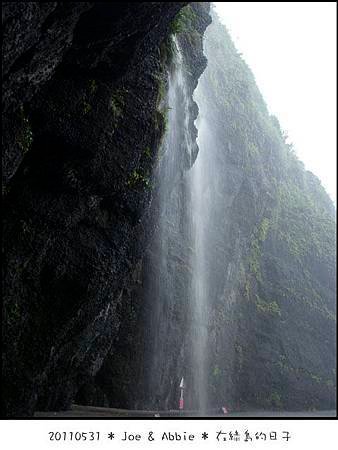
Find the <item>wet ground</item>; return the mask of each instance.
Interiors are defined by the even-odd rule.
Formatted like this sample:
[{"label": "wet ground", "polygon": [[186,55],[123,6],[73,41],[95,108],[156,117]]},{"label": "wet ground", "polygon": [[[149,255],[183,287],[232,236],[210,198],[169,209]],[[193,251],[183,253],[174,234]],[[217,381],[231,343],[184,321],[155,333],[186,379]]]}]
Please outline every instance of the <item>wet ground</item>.
[{"label": "wet ground", "polygon": [[[108,408],[74,405],[71,410],[67,411],[51,412],[36,412],[34,417],[61,417],[93,418],[100,417],[118,417],[122,418],[135,417],[143,418],[148,417],[199,417],[200,415],[195,411],[160,411],[128,410]],[[219,411],[213,410],[214,411],[209,411],[206,417],[232,418],[251,417],[259,418],[270,417],[292,418],[309,417],[336,417],[336,411],[299,411],[295,412],[285,411],[263,411],[241,412],[230,412],[225,415]]]}]

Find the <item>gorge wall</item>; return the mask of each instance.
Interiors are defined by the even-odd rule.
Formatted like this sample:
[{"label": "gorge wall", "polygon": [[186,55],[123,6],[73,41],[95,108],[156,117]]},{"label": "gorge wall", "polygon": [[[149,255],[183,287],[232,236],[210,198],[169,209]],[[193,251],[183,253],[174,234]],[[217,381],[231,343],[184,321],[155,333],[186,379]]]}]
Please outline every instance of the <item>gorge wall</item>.
[{"label": "gorge wall", "polygon": [[211,295],[210,341],[209,398],[214,405],[220,399],[229,402],[233,408],[301,410],[335,408],[336,297],[335,276],[336,257],[335,210],[334,205],[316,177],[306,170],[286,141],[276,118],[270,115],[255,83],[253,75],[235,48],[226,30],[215,17],[205,36],[205,53],[208,59],[208,66],[201,79],[202,87],[198,102],[203,123],[202,137],[207,138],[205,143],[199,143],[201,155],[214,160],[213,167],[217,167],[210,188],[209,198],[213,198],[214,229],[210,236],[210,284],[213,288]]},{"label": "gorge wall", "polygon": [[[200,329],[206,328],[208,336],[205,358],[208,408],[216,408],[225,404],[231,409],[309,410],[334,408],[336,384],[335,348],[336,344],[335,229],[335,207],[319,181],[297,158],[291,145],[287,144],[277,119],[269,113],[251,72],[234,46],[226,30],[213,13],[213,23],[206,29],[204,51],[209,63],[200,78],[195,97],[199,107],[198,130],[199,154],[193,168],[185,173],[168,198],[164,221],[169,238],[166,242],[169,262],[162,268],[158,257],[162,231],[158,230],[134,274],[134,282],[124,294],[123,314],[131,319],[123,324],[112,355],[107,357],[94,382],[105,392],[107,404],[131,408],[177,408],[179,395],[178,385],[182,376],[186,379],[186,408],[195,408],[197,403],[192,397],[194,370],[192,359],[194,340],[194,326],[189,307],[189,288],[193,274],[192,256],[196,250],[190,233],[191,219],[189,211],[193,206],[188,187],[190,174],[197,164],[201,165],[200,192],[203,212],[207,215],[207,249],[204,254],[204,270],[208,285],[208,310]],[[156,365],[151,363],[154,348],[160,349]],[[165,291],[156,288],[156,283],[168,286]]]},{"label": "gorge wall", "polygon": [[[210,182],[204,181],[201,193],[212,218],[205,261],[209,290],[207,323],[206,390],[208,408],[227,405],[232,409],[327,409],[335,407],[335,208],[316,177],[305,169],[283,137],[277,119],[270,115],[248,68],[214,13],[212,26],[208,3],[14,2],[3,3],[4,53],[3,92],[3,201],[5,208],[4,232],[3,389],[6,416],[31,416],[35,410],[68,409],[72,403],[139,409],[177,408],[179,379],[184,376],[189,387],[195,370],[192,361],[193,331],[188,299],[193,267],[191,263],[194,250],[191,233],[189,177],[196,160],[217,170]],[[182,53],[189,105],[188,133],[193,157],[184,146],[176,149],[174,170],[168,175],[165,208],[161,211],[157,167],[166,159],[161,152],[168,129],[168,84],[175,52],[172,37],[175,33]],[[167,266],[159,265],[160,218],[167,235]],[[196,407],[193,395],[187,389],[187,407]],[[160,289],[164,282],[171,286],[170,292]]]},{"label": "gorge wall", "polygon": [[[121,304],[124,292],[152,233],[151,216],[152,190],[150,177],[165,129],[165,112],[158,109],[166,88],[170,49],[169,36],[190,17],[176,16],[187,3],[144,3],[76,2],[70,3],[8,2],[3,5],[4,45],[4,114],[3,192],[6,215],[4,225],[4,299],[3,320],[5,408],[8,415],[30,415],[37,409],[67,409],[79,388],[98,371],[124,319]],[[202,34],[209,21],[208,4],[191,4],[190,11],[194,11],[195,40],[185,40],[185,50],[191,57],[191,93],[205,64],[202,48]],[[193,140],[197,130],[191,128]]]}]

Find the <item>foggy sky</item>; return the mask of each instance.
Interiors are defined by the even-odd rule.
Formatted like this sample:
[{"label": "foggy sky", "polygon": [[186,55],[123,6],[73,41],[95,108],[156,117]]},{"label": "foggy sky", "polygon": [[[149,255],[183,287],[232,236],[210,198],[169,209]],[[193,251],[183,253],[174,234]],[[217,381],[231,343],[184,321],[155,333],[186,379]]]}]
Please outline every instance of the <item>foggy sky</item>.
[{"label": "foggy sky", "polygon": [[221,20],[227,27],[237,48],[253,72],[270,112],[278,117],[282,128],[289,136],[289,142],[293,143],[298,156],[304,163],[306,168],[318,176],[332,199],[336,202],[336,2],[218,2],[213,4]]}]

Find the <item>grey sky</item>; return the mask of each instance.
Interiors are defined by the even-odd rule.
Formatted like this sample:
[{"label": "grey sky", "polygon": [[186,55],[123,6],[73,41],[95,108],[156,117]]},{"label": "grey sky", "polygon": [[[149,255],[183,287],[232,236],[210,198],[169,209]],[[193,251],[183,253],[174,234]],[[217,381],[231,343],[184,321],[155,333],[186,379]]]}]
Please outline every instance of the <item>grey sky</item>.
[{"label": "grey sky", "polygon": [[298,156],[304,163],[306,168],[317,175],[333,200],[336,201],[336,21],[336,2],[218,2],[214,4],[221,21],[226,25],[237,47],[254,73],[257,83],[266,101],[270,111],[278,117],[282,127],[289,134],[289,140],[293,143]]}]

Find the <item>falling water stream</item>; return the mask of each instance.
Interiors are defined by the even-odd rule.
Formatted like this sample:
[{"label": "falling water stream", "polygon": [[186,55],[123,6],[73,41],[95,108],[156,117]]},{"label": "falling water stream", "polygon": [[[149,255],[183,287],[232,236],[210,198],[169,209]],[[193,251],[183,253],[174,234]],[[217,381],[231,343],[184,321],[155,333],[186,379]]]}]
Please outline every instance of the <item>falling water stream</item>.
[{"label": "falling water stream", "polygon": [[[169,74],[167,98],[167,130],[162,145],[161,152],[162,156],[157,173],[159,208],[157,220],[158,230],[156,240],[154,260],[157,266],[156,275],[151,283],[149,293],[157,299],[151,327],[156,330],[153,339],[151,374],[158,373],[157,380],[151,379],[153,389],[161,393],[161,385],[165,384],[166,372],[178,371],[175,379],[179,380],[185,373],[185,364],[190,366],[187,388],[190,399],[189,406],[202,413],[207,409],[207,366],[208,326],[208,282],[206,262],[208,239],[208,229],[210,217],[208,198],[208,187],[210,171],[206,171],[207,164],[206,157],[201,151],[191,169],[183,173],[184,180],[183,187],[174,189],[174,193],[169,191],[169,186],[175,184],[174,180],[181,176],[178,170],[179,164],[178,160],[182,160],[182,152],[185,152],[186,158],[192,165],[193,159],[193,142],[189,128],[191,124],[191,96],[189,96],[184,66],[184,59],[177,39],[173,37],[174,56],[173,67]],[[169,342],[166,338],[172,332],[171,325],[173,305],[173,293],[178,283],[178,274],[170,263],[172,247],[171,242],[179,239],[184,240],[179,224],[183,221],[187,222],[188,233],[187,239],[192,250],[188,261],[191,271],[189,283],[185,288],[183,301],[187,303],[188,314],[184,328],[189,335],[185,344],[182,366],[178,369],[170,366],[170,361],[163,359],[170,353]],[[203,120],[196,120],[196,126],[203,129]],[[168,401],[161,400],[155,406],[163,405],[168,407]],[[195,95],[195,102],[199,100],[199,86]],[[199,134],[199,145],[203,144],[203,134]],[[169,198],[175,194],[175,198]]]},{"label": "falling water stream", "polygon": [[215,254],[213,247],[214,239],[215,215],[220,206],[212,193],[219,180],[219,172],[215,158],[215,145],[209,131],[207,104],[209,86],[206,75],[207,67],[200,77],[193,97],[199,108],[199,114],[195,122],[198,132],[197,142],[199,150],[196,160],[191,168],[187,173],[187,177],[191,200],[190,207],[192,240],[194,248],[193,257],[191,262],[193,271],[191,293],[189,300],[191,311],[191,323],[193,351],[192,367],[194,376],[194,383],[196,395],[196,405],[201,414],[205,414],[209,405],[208,388],[211,364],[209,360],[211,341],[210,337],[211,323],[212,269],[217,262],[213,261],[211,256]]},{"label": "falling water stream", "polygon": [[206,176],[200,152],[192,168],[187,175],[191,201],[190,205],[192,241],[194,250],[191,263],[192,269],[191,292],[189,300],[191,315],[192,353],[192,369],[194,376],[194,385],[197,409],[201,412],[205,412],[207,405],[207,360],[208,322],[209,315],[208,312],[208,283],[206,261],[206,253],[208,248],[207,233],[207,229],[209,217],[208,204],[206,197],[206,185],[208,181],[205,176]]},{"label": "falling water stream", "polygon": [[177,271],[172,261],[175,247],[182,237],[182,229],[181,225],[184,221],[185,209],[184,203],[185,187],[178,189],[172,188],[179,182],[182,158],[190,161],[193,147],[192,139],[189,130],[189,116],[191,108],[191,98],[188,94],[184,68],[183,56],[177,40],[174,36],[172,42],[173,60],[168,75],[167,95],[160,105],[160,110],[166,115],[166,132],[160,150],[160,161],[155,173],[158,203],[156,222],[157,228],[153,244],[153,249],[151,257],[151,264],[154,268],[148,288],[148,295],[153,299],[149,329],[152,335],[150,341],[151,348],[150,365],[148,369],[148,380],[149,398],[156,392],[155,402],[151,407],[168,409],[170,404],[169,395],[164,386],[174,381],[168,376],[176,371],[175,364],[167,358],[172,353],[171,342],[168,336],[172,336],[175,311],[174,293],[178,286]]}]

